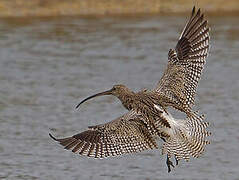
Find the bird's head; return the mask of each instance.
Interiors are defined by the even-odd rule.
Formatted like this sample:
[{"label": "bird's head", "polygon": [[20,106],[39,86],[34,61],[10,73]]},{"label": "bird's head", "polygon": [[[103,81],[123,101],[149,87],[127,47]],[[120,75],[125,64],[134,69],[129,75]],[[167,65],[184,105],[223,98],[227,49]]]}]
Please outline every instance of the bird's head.
[{"label": "bird's head", "polygon": [[120,98],[120,96],[127,93],[127,92],[131,92],[130,91],[125,85],[121,85],[122,84],[118,85],[114,85],[113,88],[112,88],[109,90],[102,92],[98,93],[88,97],[80,102],[76,107],[77,108],[83,103],[90,99],[94,98],[95,97],[107,95],[112,95],[117,97]]}]

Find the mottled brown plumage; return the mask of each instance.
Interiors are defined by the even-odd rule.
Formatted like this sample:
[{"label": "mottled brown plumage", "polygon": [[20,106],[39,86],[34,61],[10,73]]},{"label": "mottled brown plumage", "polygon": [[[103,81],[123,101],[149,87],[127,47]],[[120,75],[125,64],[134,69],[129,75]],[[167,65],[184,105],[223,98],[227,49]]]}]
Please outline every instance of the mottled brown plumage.
[{"label": "mottled brown plumage", "polygon": [[56,140],[67,149],[72,149],[73,152],[97,158],[102,158],[119,155],[127,153],[138,152],[149,149],[153,149],[157,148],[157,144],[152,134],[148,131],[148,127],[144,122],[144,120],[140,114],[133,110],[120,117],[108,123],[100,125],[88,127],[90,129],[82,133],[77,134],[69,138],[55,139]]},{"label": "mottled brown plumage", "polygon": [[[149,149],[158,149],[156,141],[159,136],[164,141],[162,149],[163,153],[167,154],[167,160],[168,172],[173,165],[170,159],[174,155],[177,164],[180,159],[188,160],[190,156],[197,157],[204,151],[205,147],[209,142],[205,138],[211,134],[206,129],[209,124],[204,121],[204,117],[192,111],[192,107],[196,90],[209,48],[209,38],[207,22],[203,18],[199,9],[196,14],[193,7],[192,15],[185,27],[174,50],[169,50],[169,60],[167,68],[156,88],[152,90],[143,90],[136,93],[132,91],[124,85],[116,85],[110,90],[96,94],[85,99],[81,103],[77,105],[77,108],[86,101],[97,96],[110,95],[116,96],[122,103],[129,112],[118,118],[108,123],[89,127],[89,130],[83,132],[67,138],[57,139],[50,134],[51,137],[67,149],[71,149],[74,152],[82,155],[86,155],[90,157],[101,158],[129,153],[138,152]],[[174,119],[167,110],[168,105],[186,113],[188,117],[185,119]]]},{"label": "mottled brown plumage", "polygon": [[185,112],[188,116],[192,116],[193,114],[191,109],[195,99],[195,95],[198,84],[205,62],[206,57],[208,56],[209,46],[209,29],[207,21],[204,18],[203,14],[201,14],[200,9],[195,14],[195,8],[193,8],[192,14],[181,35],[175,49],[170,49],[168,56],[168,65],[164,73],[155,90],[155,91],[163,101],[162,103],[164,107],[171,106],[181,111]]}]

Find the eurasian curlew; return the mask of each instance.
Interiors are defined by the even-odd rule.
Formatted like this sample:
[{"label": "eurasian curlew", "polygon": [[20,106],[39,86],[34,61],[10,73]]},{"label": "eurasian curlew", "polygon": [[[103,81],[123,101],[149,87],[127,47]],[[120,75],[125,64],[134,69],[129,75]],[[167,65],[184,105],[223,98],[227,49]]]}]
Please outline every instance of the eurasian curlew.
[{"label": "eurasian curlew", "polygon": [[[205,138],[211,134],[206,130],[208,123],[204,121],[204,116],[192,110],[194,103],[195,95],[199,80],[208,54],[209,46],[209,29],[208,24],[200,10],[196,12],[194,7],[190,18],[185,26],[176,46],[175,49],[170,49],[168,55],[168,64],[166,69],[156,88],[152,90],[144,90],[136,93],[132,91],[124,85],[115,85],[111,90],[96,94],[85,99],[81,103],[77,105],[77,108],[86,101],[97,96],[110,95],[116,96],[122,103],[129,112],[114,120],[108,123],[90,127],[87,131],[66,138],[58,139],[49,134],[49,135],[67,149],[72,149],[72,152],[96,158],[102,158],[120,155],[128,153],[138,152],[149,149],[158,149],[156,138],[159,137],[163,140],[162,153],[167,155],[167,159],[166,163],[168,168],[169,173],[171,170],[170,166],[174,166],[170,159],[173,155],[176,160],[176,165],[180,159],[189,160],[190,156],[197,157],[204,151],[205,147],[210,142]],[[187,119],[175,119],[167,110],[168,105],[187,114]]]}]

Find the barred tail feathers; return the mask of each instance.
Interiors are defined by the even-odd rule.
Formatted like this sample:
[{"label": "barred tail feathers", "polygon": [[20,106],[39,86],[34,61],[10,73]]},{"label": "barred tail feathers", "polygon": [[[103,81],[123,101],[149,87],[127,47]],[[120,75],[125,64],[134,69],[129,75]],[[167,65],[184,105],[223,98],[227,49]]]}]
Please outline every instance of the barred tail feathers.
[{"label": "barred tail feathers", "polygon": [[174,121],[174,123],[172,123],[172,130],[169,137],[165,139],[167,140],[166,141],[163,145],[162,153],[165,154],[165,153],[170,157],[175,154],[176,159],[179,160],[183,159],[188,160],[190,159],[190,156],[194,157],[198,157],[204,152],[206,144],[210,144],[210,142],[205,138],[212,134],[205,129],[209,126],[209,123],[204,121],[204,115],[199,116],[196,112],[192,114],[194,115],[187,119]]}]

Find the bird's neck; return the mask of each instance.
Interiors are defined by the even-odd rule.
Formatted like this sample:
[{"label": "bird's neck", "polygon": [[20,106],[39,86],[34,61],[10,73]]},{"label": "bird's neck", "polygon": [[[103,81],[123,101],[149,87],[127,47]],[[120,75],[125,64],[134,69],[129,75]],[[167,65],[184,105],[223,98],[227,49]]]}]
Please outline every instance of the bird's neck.
[{"label": "bird's neck", "polygon": [[133,91],[129,90],[128,90],[123,93],[118,95],[119,100],[121,101],[123,105],[126,109],[131,110],[134,102],[135,96],[136,95]]}]

